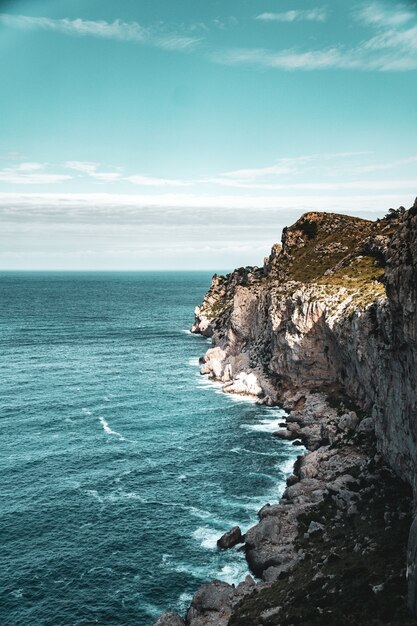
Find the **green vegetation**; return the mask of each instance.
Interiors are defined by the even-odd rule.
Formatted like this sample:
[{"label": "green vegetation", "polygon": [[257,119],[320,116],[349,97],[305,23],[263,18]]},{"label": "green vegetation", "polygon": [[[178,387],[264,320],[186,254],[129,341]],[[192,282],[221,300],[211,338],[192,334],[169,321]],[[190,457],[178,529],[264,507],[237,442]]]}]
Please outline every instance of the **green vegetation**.
[{"label": "green vegetation", "polygon": [[340,262],[349,257],[359,255],[365,238],[369,236],[374,225],[370,222],[353,217],[329,214],[322,214],[314,220],[308,214],[291,229],[295,233],[299,231],[301,235],[307,234],[307,238],[303,245],[294,247],[288,267],[288,271],[292,279],[306,283],[315,282],[327,272],[333,270]]},{"label": "green vegetation", "polygon": [[210,308],[207,307],[204,312],[209,320],[212,320],[221,316],[226,310],[230,308],[232,304],[230,300],[219,300],[213,304]]},{"label": "green vegetation", "polygon": [[318,229],[317,222],[309,220],[310,219],[306,219],[301,223],[300,228],[305,235],[307,235],[308,239],[312,239],[316,236]]}]

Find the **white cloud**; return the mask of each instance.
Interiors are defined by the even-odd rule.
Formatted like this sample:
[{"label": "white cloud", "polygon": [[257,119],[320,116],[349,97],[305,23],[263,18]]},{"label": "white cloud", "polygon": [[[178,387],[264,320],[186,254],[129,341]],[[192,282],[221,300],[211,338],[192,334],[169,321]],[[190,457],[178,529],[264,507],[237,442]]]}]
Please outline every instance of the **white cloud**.
[{"label": "white cloud", "polygon": [[[354,173],[367,173],[379,171],[384,171],[394,169],[400,167],[406,166],[417,162],[417,156],[411,156],[411,157],[383,163],[375,163],[358,167],[354,169]],[[416,188],[417,186],[417,180],[416,182]]]},{"label": "white cloud", "polygon": [[95,162],[73,161],[67,161],[65,165],[68,168],[82,173],[88,176],[101,182],[116,182],[122,180],[122,174],[119,172],[104,172],[98,171],[100,164]]},{"label": "white cloud", "polygon": [[[374,3],[366,5],[354,13],[355,19],[374,31],[373,35],[354,46],[350,47],[341,43],[322,49],[306,50],[291,48],[276,51],[262,48],[238,48],[214,52],[209,56],[214,62],[230,65],[251,65],[257,67],[282,69],[290,71],[299,70],[307,71],[333,69],[372,71],[409,71],[417,69],[417,14],[399,5],[387,9],[381,4]],[[272,20],[272,16],[281,16],[297,14],[297,11],[285,13],[263,13],[257,19]]]},{"label": "white cloud", "polygon": [[354,54],[348,53],[337,47],[325,50],[315,50],[300,52],[292,49],[288,49],[276,52],[271,50],[250,48],[236,49],[213,53],[210,58],[215,62],[228,65],[250,65],[254,66],[288,70],[317,70],[334,68],[345,69],[360,68],[360,61]]},{"label": "white cloud", "polygon": [[403,25],[415,18],[415,13],[407,9],[402,5],[399,5],[387,7],[378,3],[372,3],[363,7],[357,12],[356,17],[358,21],[364,24],[374,26],[382,26],[395,27]]},{"label": "white cloud", "polygon": [[267,12],[257,15],[255,19],[260,21],[271,22],[288,22],[286,23],[304,21],[325,22],[327,18],[327,11],[323,8],[315,8],[308,10],[291,10],[284,12],[272,13],[274,12]]},{"label": "white cloud", "polygon": [[19,171],[25,172],[38,171],[44,168],[44,164],[35,162],[22,162],[16,169]]},{"label": "white cloud", "polygon": [[[20,209],[27,209],[26,217],[30,216],[30,212],[34,211],[36,216],[43,215],[51,220],[54,216],[71,215],[75,210],[77,219],[84,214],[96,220],[98,215],[106,219],[119,219],[121,212],[131,217],[139,215],[144,209],[151,216],[153,210],[164,210],[165,219],[176,221],[177,211],[184,212],[189,216],[193,216],[192,210],[203,209],[210,212],[201,214],[203,223],[208,224],[213,220],[212,210],[249,211],[276,209],[295,210],[335,210],[339,211],[350,210],[359,213],[363,210],[384,211],[387,206],[395,206],[408,203],[403,201],[406,194],[410,199],[410,206],[414,198],[415,181],[403,181],[402,185],[396,181],[393,188],[379,191],[377,184],[369,185],[370,194],[301,195],[270,195],[266,196],[241,194],[231,195],[175,194],[131,194],[89,193],[85,194],[65,193],[0,193],[0,206],[3,219],[14,215],[20,220],[23,216]],[[108,212],[109,207],[119,211],[119,215]]]},{"label": "white cloud", "polygon": [[179,187],[188,187],[193,185],[195,181],[189,181],[176,179],[172,179],[153,177],[146,176],[140,175],[134,175],[123,178],[127,181],[135,185],[157,187],[164,187],[168,186]]},{"label": "white cloud", "polygon": [[47,173],[43,172],[45,165],[40,163],[29,162],[25,162],[15,167],[11,167],[0,170],[0,182],[8,184],[22,184],[26,185],[35,184],[35,185],[40,184],[46,185],[60,183],[72,178],[70,175]]},{"label": "white cloud", "polygon": [[186,50],[191,49],[199,43],[200,39],[179,34],[166,32],[161,28],[144,27],[136,22],[125,22],[119,19],[112,22],[77,19],[72,20],[68,18],[56,19],[45,17],[37,17],[20,15],[0,14],[0,23],[10,27],[26,29],[54,31],[73,36],[90,36],[103,39],[108,39],[129,42],[156,47],[168,50]]},{"label": "white cloud", "polygon": [[137,186],[154,187],[165,187],[169,186],[176,187],[185,187],[192,186],[194,182],[190,181],[158,177],[154,177],[143,175],[136,175],[124,176],[120,171],[106,172],[100,171],[101,164],[96,162],[74,161],[67,161],[65,166],[88,176],[102,182],[120,182],[125,181]]},{"label": "white cloud", "polygon": [[401,190],[417,190],[417,183],[415,179],[407,180],[378,180],[325,182],[285,183],[264,183],[256,182],[250,183],[237,180],[226,180],[220,179],[212,179],[217,183],[227,187],[245,189],[269,191],[282,191],[286,192],[301,191],[308,191],[312,192],[323,191],[336,192],[349,190],[388,191],[396,189]]},{"label": "white cloud", "polygon": [[317,163],[322,164],[322,162],[347,159],[363,155],[369,153],[357,152],[320,153],[307,155],[302,155],[294,157],[286,157],[279,159],[274,165],[258,168],[253,168],[241,169],[223,173],[217,180],[225,182],[224,179],[229,180],[250,182],[256,179],[265,178],[272,176],[291,174],[299,172],[308,164]]}]

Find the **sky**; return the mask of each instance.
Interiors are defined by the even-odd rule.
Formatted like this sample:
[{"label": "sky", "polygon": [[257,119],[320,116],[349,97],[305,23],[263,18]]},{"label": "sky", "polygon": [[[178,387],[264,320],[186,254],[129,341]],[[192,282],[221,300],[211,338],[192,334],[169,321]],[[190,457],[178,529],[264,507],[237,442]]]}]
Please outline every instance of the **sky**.
[{"label": "sky", "polygon": [[0,0],[0,269],[126,270],[187,269],[229,270],[241,265],[260,264],[285,227],[310,210],[335,211],[372,219],[383,216],[391,207],[411,206],[417,194],[417,2],[322,0]]}]

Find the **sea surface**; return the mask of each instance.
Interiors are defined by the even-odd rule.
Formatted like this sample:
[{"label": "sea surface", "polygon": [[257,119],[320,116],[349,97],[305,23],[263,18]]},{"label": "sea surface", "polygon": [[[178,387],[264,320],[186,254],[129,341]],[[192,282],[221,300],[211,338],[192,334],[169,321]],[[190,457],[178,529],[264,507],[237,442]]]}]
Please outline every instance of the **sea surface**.
[{"label": "sea surface", "polygon": [[272,437],[283,412],[223,394],[218,387],[199,374],[198,357],[209,347],[206,339],[189,333],[194,308],[210,285],[210,273],[184,273],[0,273],[0,533],[1,540],[0,621],[1,626],[76,626],[97,624],[132,626],[150,626],[159,612],[169,609],[184,610],[200,583],[215,577],[236,584],[248,574],[244,555],[236,549],[220,553],[216,548],[217,537],[237,523],[245,530],[256,522],[256,512],[266,501],[277,501],[298,450]]}]

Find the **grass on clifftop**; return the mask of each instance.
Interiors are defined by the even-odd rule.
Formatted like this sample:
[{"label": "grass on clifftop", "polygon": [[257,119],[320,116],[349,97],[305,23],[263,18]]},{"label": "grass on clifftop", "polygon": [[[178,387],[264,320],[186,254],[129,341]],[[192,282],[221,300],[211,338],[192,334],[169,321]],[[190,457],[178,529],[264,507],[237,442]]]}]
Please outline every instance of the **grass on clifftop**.
[{"label": "grass on clifftop", "polygon": [[316,283],[336,288],[343,287],[354,294],[352,303],[357,308],[364,308],[385,294],[385,288],[381,280],[384,274],[384,270],[375,258],[367,256],[360,256],[353,259],[351,263],[345,267],[339,269],[333,273],[318,279]]},{"label": "grass on clifftop", "polygon": [[[289,269],[293,279],[304,283],[315,282],[324,275],[326,271],[331,270],[348,256],[358,254],[366,238],[370,235],[374,225],[373,222],[349,216],[329,214],[306,214],[291,230],[295,233],[299,232],[304,240],[305,244],[292,250],[292,260]],[[307,233],[304,224],[308,225]]]}]

